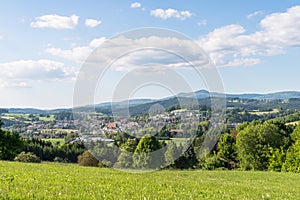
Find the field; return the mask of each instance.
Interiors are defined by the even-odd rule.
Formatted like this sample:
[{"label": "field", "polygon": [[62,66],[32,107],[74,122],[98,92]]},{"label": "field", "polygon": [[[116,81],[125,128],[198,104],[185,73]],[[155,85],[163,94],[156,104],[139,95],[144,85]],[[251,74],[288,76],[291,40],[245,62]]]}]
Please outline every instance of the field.
[{"label": "field", "polygon": [[0,199],[65,199],[300,199],[300,193],[299,187],[300,183],[300,174],[263,172],[223,171],[159,171],[143,173],[131,173],[110,169],[83,167],[73,164],[41,163],[43,164],[28,164],[12,162],[0,162]]},{"label": "field", "polygon": [[252,114],[261,115],[265,115],[277,113],[280,111],[278,109],[274,109],[271,111],[253,111],[249,113]]},{"label": "field", "polygon": [[54,145],[56,145],[58,143],[61,145],[63,145],[65,142],[64,138],[50,138],[48,139],[42,139],[45,141],[49,141]]},{"label": "field", "polygon": [[286,124],[288,125],[298,125],[299,123],[299,121],[294,121],[296,122],[290,122]]}]

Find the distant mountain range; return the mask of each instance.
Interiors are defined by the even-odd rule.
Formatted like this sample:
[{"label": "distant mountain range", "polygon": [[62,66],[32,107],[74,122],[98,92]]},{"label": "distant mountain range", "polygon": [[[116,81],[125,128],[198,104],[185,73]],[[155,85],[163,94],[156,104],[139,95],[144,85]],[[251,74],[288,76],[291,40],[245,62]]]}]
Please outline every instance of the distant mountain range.
[{"label": "distant mountain range", "polygon": [[256,100],[268,99],[272,100],[279,99],[283,99],[300,98],[300,92],[294,91],[288,91],[272,93],[264,94],[257,94],[253,93],[247,94],[226,94],[211,92],[211,93],[206,90],[200,90],[193,93],[181,93],[176,96],[183,97],[192,97],[196,96],[198,99],[212,97],[224,97],[231,98],[250,99],[258,99]]},{"label": "distant mountain range", "polygon": [[[294,91],[289,91],[272,93],[264,94],[226,94],[211,92],[211,93],[206,90],[200,90],[195,92],[187,93],[179,93],[178,95],[165,98],[161,99],[135,99],[118,102],[109,102],[77,108],[77,110],[83,110],[81,111],[89,110],[92,108],[104,112],[111,113],[111,106],[116,110],[121,110],[128,106],[133,109],[137,109],[141,110],[148,109],[148,107],[156,103],[159,103],[166,106],[178,103],[177,98],[182,98],[186,100],[197,97],[196,98],[202,101],[200,102],[205,104],[209,103],[205,99],[212,97],[221,97],[232,98],[247,99],[264,100],[262,99],[275,100],[280,99],[284,100],[296,98],[300,98],[300,92]],[[16,113],[39,114],[44,114],[64,112],[72,111],[72,108],[60,109],[45,110],[32,108],[8,108],[8,113]]]}]

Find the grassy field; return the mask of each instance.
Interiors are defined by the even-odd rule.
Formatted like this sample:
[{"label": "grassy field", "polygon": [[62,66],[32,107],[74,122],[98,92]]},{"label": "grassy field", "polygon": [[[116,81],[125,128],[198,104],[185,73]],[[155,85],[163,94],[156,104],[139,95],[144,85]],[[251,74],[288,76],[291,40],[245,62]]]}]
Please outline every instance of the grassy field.
[{"label": "grassy field", "polygon": [[263,115],[272,114],[277,113],[280,111],[278,109],[274,109],[271,111],[255,111],[249,112],[250,114]]},{"label": "grassy field", "polygon": [[55,116],[53,115],[47,115],[49,116],[41,117],[39,115],[39,120],[42,121],[49,121],[47,122],[51,121],[54,121],[55,120]]},{"label": "grassy field", "polygon": [[[1,118],[13,120],[20,121],[30,121],[33,119],[30,116],[30,114],[26,114],[12,113],[6,113],[2,115]],[[33,116],[34,116],[40,121],[50,122],[55,120],[55,115],[49,115],[41,117],[39,114],[33,114]]]},{"label": "grassy field", "polygon": [[6,113],[2,115],[2,118],[11,119],[21,118],[26,120],[30,120],[29,115],[30,114],[18,114],[10,113]]},{"label": "grassy field", "polygon": [[64,138],[50,138],[48,139],[42,139],[45,141],[49,141],[54,145],[58,144],[56,143],[59,142],[61,146],[62,145],[66,142],[65,141]]},{"label": "grassy field", "polygon": [[299,123],[299,121],[297,121],[293,122],[285,123],[288,125],[298,125]]},{"label": "grassy field", "polygon": [[12,162],[0,162],[0,199],[144,199],[250,199],[300,199],[300,174],[261,172],[223,171],[159,171],[143,173],[131,173],[108,169],[84,167],[80,167],[74,164],[59,164],[53,163],[31,164],[27,164]]}]

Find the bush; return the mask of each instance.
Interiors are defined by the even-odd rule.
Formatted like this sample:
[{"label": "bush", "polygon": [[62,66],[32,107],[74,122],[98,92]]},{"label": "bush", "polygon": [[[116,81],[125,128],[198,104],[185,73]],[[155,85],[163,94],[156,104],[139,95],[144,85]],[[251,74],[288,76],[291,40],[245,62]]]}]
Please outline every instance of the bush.
[{"label": "bush", "polygon": [[103,168],[108,168],[112,166],[110,165],[112,165],[110,161],[104,160],[98,163],[98,167]]},{"label": "bush", "polygon": [[206,170],[213,170],[222,168],[223,170],[225,167],[224,160],[219,157],[215,154],[213,155],[209,155],[201,159],[199,165],[200,168]]},{"label": "bush", "polygon": [[24,153],[26,152],[22,152],[17,156],[16,156],[14,160],[19,162],[32,163],[40,163],[41,161],[36,155],[30,152]]},{"label": "bush", "polygon": [[56,162],[64,163],[68,163],[69,162],[67,158],[55,157],[53,161]]},{"label": "bush", "polygon": [[78,164],[81,166],[90,166],[97,167],[99,162],[89,151],[85,151],[84,153],[78,156]]}]

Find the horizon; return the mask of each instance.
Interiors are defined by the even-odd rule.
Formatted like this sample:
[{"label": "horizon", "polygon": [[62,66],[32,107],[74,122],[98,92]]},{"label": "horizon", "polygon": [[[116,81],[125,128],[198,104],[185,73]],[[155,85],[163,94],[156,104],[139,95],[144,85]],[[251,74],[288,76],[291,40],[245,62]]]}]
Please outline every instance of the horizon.
[{"label": "horizon", "polygon": [[[144,84],[133,88],[128,93],[129,99],[159,99],[183,92],[197,91],[202,89],[229,94],[266,94],[287,91],[300,92],[299,68],[300,26],[300,4],[292,1],[285,1],[273,4],[256,0],[241,3],[235,0],[202,2],[194,0],[187,4],[182,0],[176,2],[169,0],[162,2],[134,1],[105,2],[93,1],[89,3],[64,1],[52,5],[48,0],[41,2],[12,0],[1,4],[0,15],[0,50],[2,54],[0,61],[0,89],[1,93],[0,108],[20,108],[55,109],[72,108],[74,104],[74,94],[76,86],[81,79],[80,73],[88,62],[90,57],[103,45],[108,49],[106,53],[118,52],[118,47],[108,48],[107,44],[117,38],[123,46],[128,41],[135,45],[160,44],[167,50],[174,48],[174,43],[181,43],[183,48],[178,51],[183,54],[170,55],[170,51],[157,51],[146,49],[129,53],[119,57],[113,61],[107,73],[98,80],[93,93],[93,100],[98,104],[108,102],[119,102],[124,96],[115,98],[118,85],[132,72],[137,79],[149,74],[150,79],[165,73],[165,79],[173,79],[178,74],[184,83],[174,81],[173,85]],[[182,58],[191,58],[193,62],[203,61],[202,57],[195,58],[194,49],[188,47],[195,44],[199,45],[203,52],[196,52],[211,62],[221,84],[215,86],[208,83],[205,76],[206,65],[200,71],[204,74],[198,74],[187,66],[188,60]],[[170,30],[169,38],[162,34],[152,35],[146,32],[142,35],[129,35],[135,30],[146,27],[156,27],[163,32]],[[175,72],[173,75],[166,71],[165,66]]]},{"label": "horizon", "polygon": [[[163,100],[169,98],[173,98],[183,93],[189,93],[187,92],[180,92],[175,95],[156,98],[142,98],[144,97],[138,98],[134,98],[125,100],[109,102],[99,102],[92,104],[90,104],[79,106],[80,107],[95,105],[107,104],[112,103],[120,103],[128,101],[137,100],[149,100],[158,101]],[[27,106],[29,107],[24,106],[26,107],[0,107],[0,109],[33,109],[47,111],[65,109],[74,109],[74,107],[73,106],[67,107],[54,107],[50,108],[40,107],[33,107]],[[276,91],[278,92],[264,93],[221,93],[219,94],[230,95],[255,95],[253,94],[260,95],[265,95],[281,93],[300,93],[300,91]],[[199,90],[194,91],[192,92],[204,91],[209,92],[208,90],[201,89]],[[214,92],[210,92],[211,93],[216,93]],[[228,98],[227,96],[226,98]]]}]

